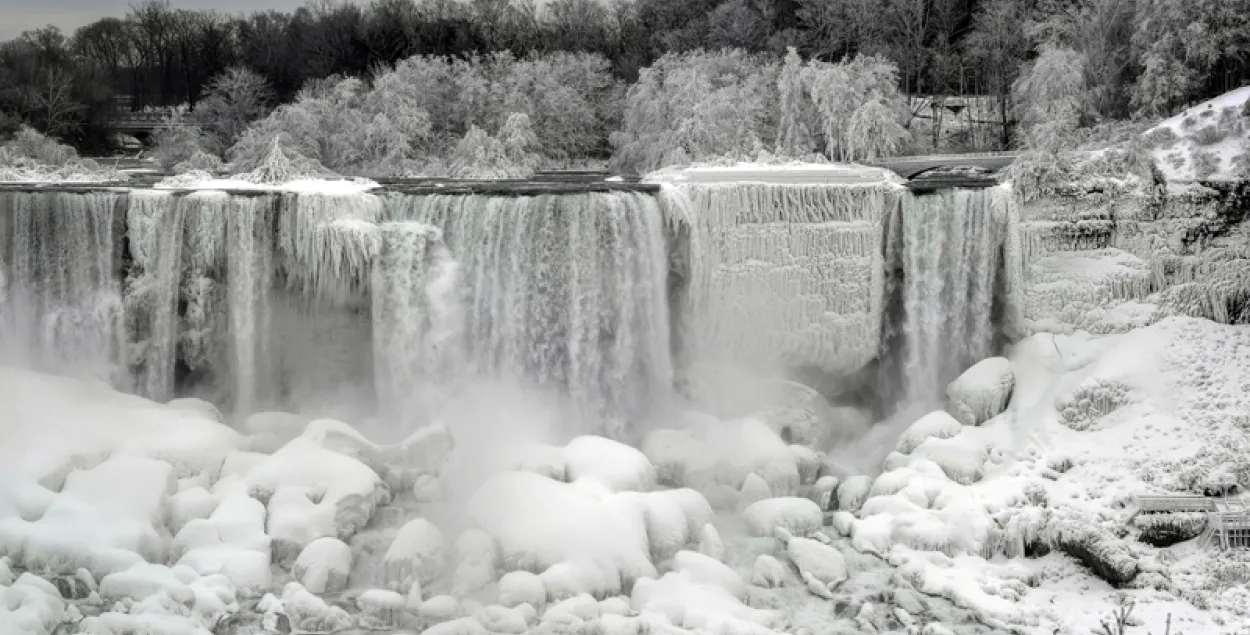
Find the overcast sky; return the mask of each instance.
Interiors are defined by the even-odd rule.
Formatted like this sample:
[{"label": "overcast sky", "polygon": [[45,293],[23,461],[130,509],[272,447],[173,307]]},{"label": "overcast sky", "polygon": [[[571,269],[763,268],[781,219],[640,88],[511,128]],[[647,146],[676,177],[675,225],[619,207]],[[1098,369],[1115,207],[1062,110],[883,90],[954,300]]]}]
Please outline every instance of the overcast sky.
[{"label": "overcast sky", "polygon": [[[69,35],[77,28],[102,17],[114,16],[119,18],[129,10],[130,0],[0,0],[0,40],[9,39],[24,31],[52,24],[59,27]],[[303,0],[172,0],[174,7],[197,9],[213,9],[226,13],[240,13],[268,9],[279,9],[290,10],[303,4]]]}]

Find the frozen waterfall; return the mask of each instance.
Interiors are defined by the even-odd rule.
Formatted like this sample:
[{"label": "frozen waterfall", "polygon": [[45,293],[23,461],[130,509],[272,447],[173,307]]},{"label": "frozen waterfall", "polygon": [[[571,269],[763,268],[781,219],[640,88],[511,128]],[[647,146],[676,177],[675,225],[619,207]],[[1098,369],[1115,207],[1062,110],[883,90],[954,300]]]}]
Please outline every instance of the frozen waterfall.
[{"label": "frozen waterfall", "polygon": [[640,193],[614,193],[496,197],[473,195],[389,196],[388,216],[393,220],[421,222],[441,228],[460,266],[465,293],[465,325],[470,371],[480,376],[531,381],[566,394],[585,420],[602,419],[610,433],[623,434],[631,417],[642,415],[668,394],[672,381],[667,285],[668,266],[662,214],[654,198]]},{"label": "frozen waterfall", "polygon": [[660,196],[643,191],[448,193],[403,190],[380,193],[185,192],[140,190],[0,192],[0,298],[4,298],[0,353],[6,362],[102,377],[157,400],[192,394],[211,400],[237,416],[275,408],[360,420],[380,410],[389,421],[426,420],[465,383],[483,379],[538,387],[568,402],[574,433],[597,431],[628,437],[632,425],[664,405],[673,388],[675,367],[736,366],[762,375],[834,383],[873,383],[875,365],[888,360],[902,391],[872,388],[888,400],[939,406],[945,384],[966,366],[993,353],[1001,329],[1001,287],[1019,283],[1000,252],[1012,244],[1010,194],[1005,188],[917,195],[884,179],[850,183],[689,182],[666,184]]},{"label": "frozen waterfall", "polygon": [[128,388],[121,284],[116,274],[120,267],[117,213],[125,197],[113,192],[0,192],[0,358],[48,371],[105,380],[120,388]]},{"label": "frozen waterfall", "polygon": [[389,418],[405,421],[437,412],[453,383],[460,379],[463,344],[463,322],[459,267],[444,244],[441,229],[412,221],[381,224],[379,252],[373,263],[372,283],[375,380],[381,409]]},{"label": "frozen waterfall", "polygon": [[994,313],[995,293],[1001,269],[1001,253],[1006,232],[1010,192],[1001,187],[981,190],[946,190],[939,193],[903,196],[900,206],[903,322],[902,337],[904,404],[928,408],[942,407],[946,385],[975,362],[993,355],[997,328]]}]

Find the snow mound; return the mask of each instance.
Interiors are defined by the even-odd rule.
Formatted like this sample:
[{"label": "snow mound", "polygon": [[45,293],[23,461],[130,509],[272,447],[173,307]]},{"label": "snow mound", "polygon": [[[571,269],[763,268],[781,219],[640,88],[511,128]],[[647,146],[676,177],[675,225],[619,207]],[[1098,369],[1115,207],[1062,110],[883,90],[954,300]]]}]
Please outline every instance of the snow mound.
[{"label": "snow mound", "polygon": [[305,547],[296,560],[292,569],[292,575],[309,591],[316,594],[333,593],[346,588],[351,569],[353,555],[349,546],[337,538],[323,537],[315,540]]},{"label": "snow mound", "polygon": [[66,618],[66,604],[61,596],[53,589],[49,589],[45,582],[29,573],[25,573],[10,585],[0,584],[0,635],[50,635]]},{"label": "snow mound", "polygon": [[389,498],[389,490],[378,475],[362,462],[349,456],[326,448],[312,438],[301,436],[263,460],[247,474],[245,481],[248,492],[258,492],[263,501],[267,499],[267,532],[273,541],[276,560],[292,562],[300,551],[315,539],[328,536],[346,539],[367,523],[377,505]]},{"label": "snow mound", "polygon": [[171,558],[201,575],[221,574],[238,587],[258,591],[268,588],[270,583],[271,541],[265,530],[266,512],[262,503],[237,491],[225,497],[207,518],[190,520],[175,537],[170,550]]},{"label": "snow mound", "polygon": [[774,628],[782,625],[783,617],[779,611],[755,609],[741,602],[731,593],[717,585],[699,582],[687,573],[671,572],[658,579],[645,578],[638,581],[631,595],[631,606],[635,611],[657,613],[681,628],[717,635],[774,635]]},{"label": "snow mound", "polygon": [[411,588],[414,582],[426,584],[441,576],[447,560],[445,544],[441,531],[426,519],[418,518],[406,523],[398,532],[383,558],[386,586],[392,590],[406,592]]},{"label": "snow mound", "polygon": [[571,563],[579,574],[584,574],[583,584],[599,592],[623,588],[641,577],[656,575],[650,560],[646,535],[640,533],[639,523],[624,518],[584,489],[528,472],[506,472],[488,479],[470,498],[468,508],[471,518],[498,543],[501,563],[504,571],[522,570],[544,572],[557,565]]},{"label": "snow mound", "polygon": [[802,536],[810,535],[820,530],[823,523],[823,512],[817,504],[806,498],[785,497],[766,499],[753,503],[743,511],[743,517],[752,536],[772,536],[779,526],[792,534]]},{"label": "snow mound", "polygon": [[931,438],[944,439],[954,437],[962,431],[963,425],[951,415],[944,411],[934,411],[922,417],[906,429],[900,437],[896,447],[897,451],[903,454],[910,454],[925,441]]},{"label": "snow mound", "polygon": [[143,398],[118,392],[101,382],[48,375],[0,366],[0,463],[6,472],[31,478],[38,478],[64,468],[77,455],[123,455],[158,458],[173,464],[179,477],[216,468],[227,453],[239,446],[243,436],[200,411],[168,407]]},{"label": "snow mound", "polygon": [[948,386],[946,391],[949,407],[956,419],[966,425],[979,425],[1003,412],[1008,403],[1014,383],[1014,375],[1011,369],[1010,361],[1002,357],[994,357],[980,361],[967,370]]},{"label": "snow mound", "polygon": [[572,439],[563,450],[569,480],[592,478],[599,480],[612,491],[646,491],[652,488],[655,482],[655,469],[644,453],[625,444],[598,436],[583,436]]},{"label": "snow mound", "polygon": [[643,440],[643,451],[674,486],[692,488],[706,495],[722,484],[738,489],[752,472],[764,480],[773,496],[787,496],[796,494],[800,484],[799,460],[786,443],[766,423],[753,419],[722,421],[701,419],[689,428],[680,430],[664,429],[653,431]]},{"label": "snow mound", "polygon": [[117,567],[141,558],[155,562],[165,561],[168,540],[162,533],[168,509],[167,499],[176,489],[173,467],[164,461],[144,458],[119,457],[106,461],[91,469],[74,471],[69,474],[59,495],[55,496],[42,514],[32,522],[26,522],[19,516],[0,519],[0,535],[17,562],[28,568],[71,574],[80,568],[89,569],[97,578],[115,571]]}]

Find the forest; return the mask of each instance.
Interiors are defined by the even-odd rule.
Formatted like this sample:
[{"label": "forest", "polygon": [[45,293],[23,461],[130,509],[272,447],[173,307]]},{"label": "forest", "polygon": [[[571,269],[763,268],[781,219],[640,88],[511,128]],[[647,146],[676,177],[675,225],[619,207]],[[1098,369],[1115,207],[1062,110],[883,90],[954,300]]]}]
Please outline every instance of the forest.
[{"label": "forest", "polygon": [[[644,170],[706,157],[817,156],[834,160],[861,160],[894,154],[1024,147],[1058,133],[1153,118],[1250,82],[1250,3],[1240,0],[689,0],[479,0],[314,0],[292,12],[264,11],[241,16],[182,9],[160,0],[147,0],[120,17],[105,18],[67,34],[50,25],[0,44],[0,139],[28,128],[93,154],[106,151],[118,110],[173,109],[196,124],[157,140],[162,163],[208,169],[253,160],[272,146],[337,173],[511,173],[519,169],[610,159],[618,169]],[[932,113],[917,106],[920,96],[975,96],[994,105],[992,143],[947,147],[916,129]]]}]

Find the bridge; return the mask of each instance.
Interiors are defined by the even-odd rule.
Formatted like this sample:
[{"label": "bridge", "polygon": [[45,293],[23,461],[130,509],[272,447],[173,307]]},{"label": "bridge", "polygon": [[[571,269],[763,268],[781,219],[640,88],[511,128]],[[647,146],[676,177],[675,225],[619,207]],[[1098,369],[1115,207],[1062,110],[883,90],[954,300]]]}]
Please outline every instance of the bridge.
[{"label": "bridge", "polygon": [[185,117],[162,111],[129,111],[121,113],[110,121],[111,127],[117,132],[134,136],[142,140],[146,140],[157,131],[177,128],[186,125]]},{"label": "bridge", "polygon": [[924,193],[946,188],[982,188],[997,185],[999,181],[996,173],[1010,164],[1020,155],[1016,152],[987,152],[982,153],[931,155],[892,158],[869,164],[894,171],[908,182],[906,186],[914,191]]}]

